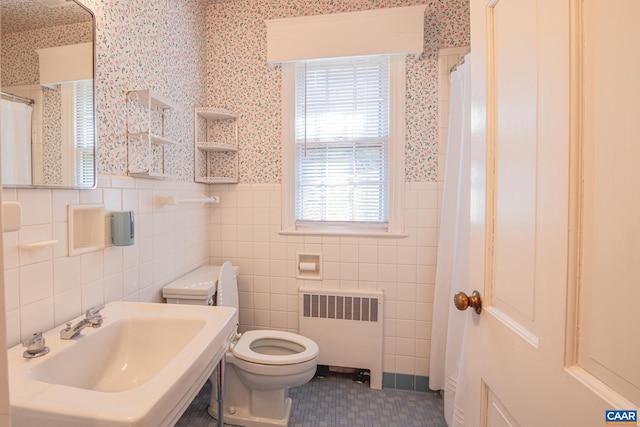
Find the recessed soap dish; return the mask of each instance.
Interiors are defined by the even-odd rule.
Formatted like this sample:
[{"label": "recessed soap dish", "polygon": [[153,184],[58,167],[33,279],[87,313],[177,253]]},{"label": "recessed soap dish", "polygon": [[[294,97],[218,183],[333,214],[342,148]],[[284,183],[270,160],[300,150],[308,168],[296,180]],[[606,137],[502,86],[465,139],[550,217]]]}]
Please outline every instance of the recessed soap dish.
[{"label": "recessed soap dish", "polygon": [[68,205],[68,244],[69,256],[77,255],[94,251],[104,249],[105,245],[105,230],[104,209],[103,205]]}]

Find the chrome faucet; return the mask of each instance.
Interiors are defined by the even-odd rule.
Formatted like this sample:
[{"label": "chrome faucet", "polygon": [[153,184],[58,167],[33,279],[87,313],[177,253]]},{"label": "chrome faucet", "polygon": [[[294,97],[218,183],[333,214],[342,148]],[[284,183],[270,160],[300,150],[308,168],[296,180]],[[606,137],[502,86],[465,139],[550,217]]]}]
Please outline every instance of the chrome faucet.
[{"label": "chrome faucet", "polygon": [[80,331],[86,327],[90,326],[94,328],[97,328],[101,326],[103,322],[103,316],[99,313],[102,308],[104,308],[104,304],[90,308],[86,312],[85,318],[78,322],[76,325],[72,326],[72,322],[66,322],[66,328],[60,331],[60,338],[67,340],[71,339],[77,335],[78,335]]},{"label": "chrome faucet", "polygon": [[34,334],[22,343],[22,346],[28,349],[23,353],[23,357],[29,359],[39,357],[45,355],[49,353],[50,349],[49,347],[45,345],[45,340],[42,335],[42,331]]}]

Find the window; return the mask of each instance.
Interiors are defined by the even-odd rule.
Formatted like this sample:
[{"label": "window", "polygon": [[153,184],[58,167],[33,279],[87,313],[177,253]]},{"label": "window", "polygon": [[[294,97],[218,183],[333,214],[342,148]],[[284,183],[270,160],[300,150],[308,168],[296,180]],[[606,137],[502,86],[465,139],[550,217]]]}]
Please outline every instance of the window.
[{"label": "window", "polygon": [[400,214],[403,208],[401,185],[404,181],[404,56],[379,55],[347,58],[308,60],[285,65],[283,76],[284,98],[284,182],[283,231],[314,233],[385,233],[401,231]]},{"label": "window", "polygon": [[64,182],[80,186],[92,186],[94,182],[94,146],[95,140],[93,112],[93,80],[83,80],[61,84],[61,104],[62,126],[62,173]]},{"label": "window", "polygon": [[75,185],[91,186],[94,182],[94,148],[95,144],[94,119],[93,90],[93,80],[74,81],[74,146],[76,171],[75,172]]}]

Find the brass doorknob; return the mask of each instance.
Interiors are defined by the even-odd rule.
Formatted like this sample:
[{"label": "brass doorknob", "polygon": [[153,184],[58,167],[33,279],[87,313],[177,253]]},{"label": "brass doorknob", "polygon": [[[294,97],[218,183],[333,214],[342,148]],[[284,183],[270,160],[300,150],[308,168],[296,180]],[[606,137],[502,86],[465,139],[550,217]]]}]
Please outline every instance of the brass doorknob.
[{"label": "brass doorknob", "polygon": [[475,289],[469,298],[464,292],[457,292],[454,296],[454,304],[457,309],[463,311],[467,309],[470,306],[474,308],[476,313],[480,314],[482,310],[482,301],[479,292]]}]

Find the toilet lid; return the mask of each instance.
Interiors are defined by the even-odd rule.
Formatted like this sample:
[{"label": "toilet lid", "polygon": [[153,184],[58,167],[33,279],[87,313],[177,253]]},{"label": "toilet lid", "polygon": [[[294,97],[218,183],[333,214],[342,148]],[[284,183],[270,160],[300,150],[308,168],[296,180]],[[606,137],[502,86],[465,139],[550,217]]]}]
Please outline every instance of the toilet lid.
[{"label": "toilet lid", "polygon": [[[282,331],[264,330],[256,330],[245,332],[231,350],[234,356],[238,358],[252,363],[274,365],[282,365],[302,363],[310,360],[318,356],[319,352],[319,346],[312,340],[300,335]],[[269,342],[277,346],[294,350],[299,352],[292,354],[274,355],[257,352],[252,349],[263,344],[269,344]]]},{"label": "toilet lid", "polygon": [[217,281],[220,270],[220,266],[203,266],[167,285],[163,289],[163,297],[179,297],[187,299],[197,299],[209,297],[216,293]]}]

